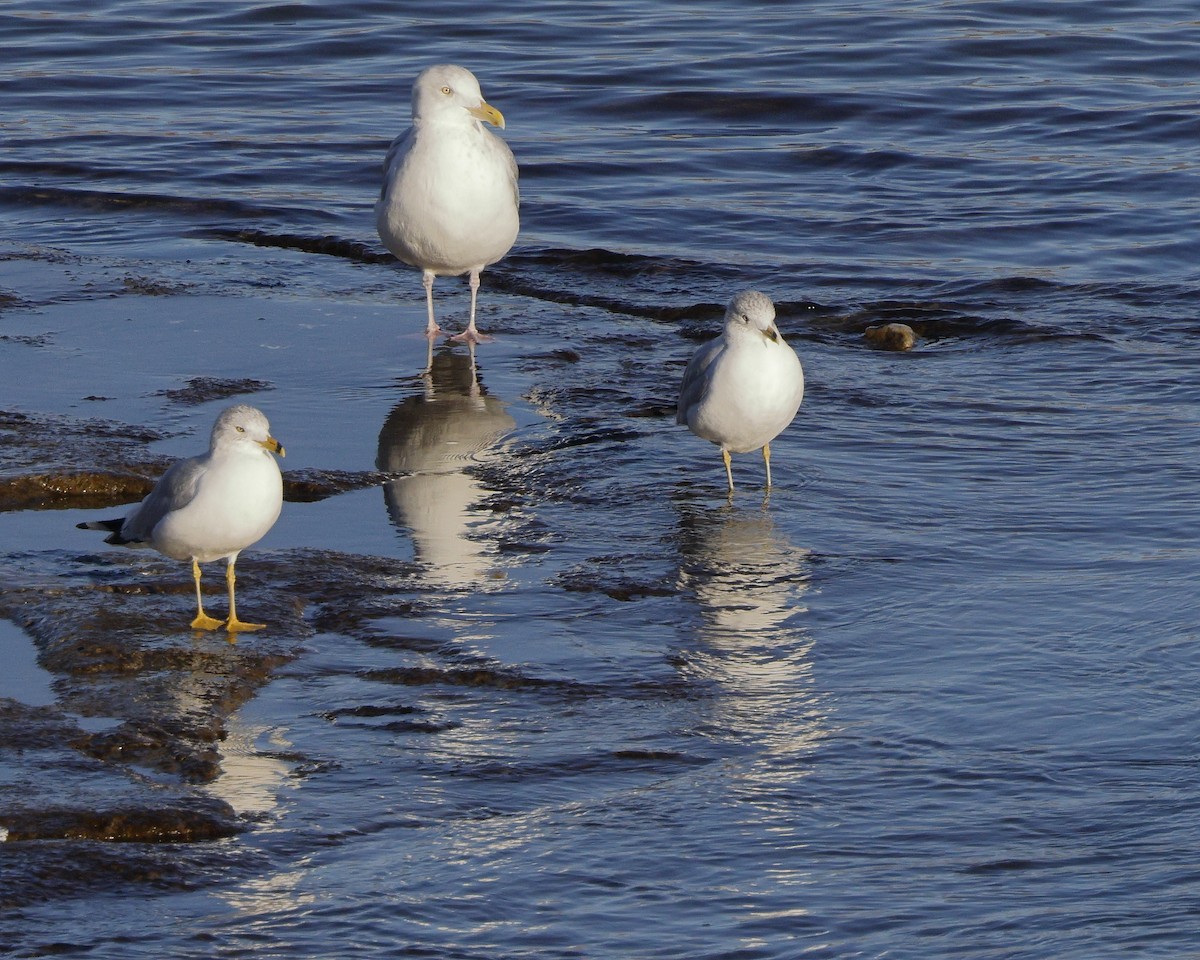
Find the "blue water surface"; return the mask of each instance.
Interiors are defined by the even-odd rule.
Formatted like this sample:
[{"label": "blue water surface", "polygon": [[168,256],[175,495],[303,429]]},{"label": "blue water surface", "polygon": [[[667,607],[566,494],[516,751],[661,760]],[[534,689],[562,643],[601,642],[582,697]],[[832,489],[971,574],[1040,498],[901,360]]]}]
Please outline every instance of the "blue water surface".
[{"label": "blue water surface", "polygon": [[[179,852],[188,882],[148,880],[142,850],[111,851],[112,875],[29,892],[39,859],[78,856],[71,842],[0,844],[1,940],[13,957],[849,958],[1109,958],[1190,956],[1200,898],[1197,686],[1200,214],[1200,18],[1183,0],[772,3],[289,3],[59,2],[1,5],[0,409],[144,422],[178,431],[162,452],[193,453],[216,408],[171,408],[158,392],[197,375],[262,378],[274,388],[258,397],[295,468],[408,470],[407,478],[312,504],[293,503],[258,550],[306,564],[314,548],[417,566],[421,575],[365,585],[235,717],[217,790],[248,816],[245,835]],[[440,406],[428,403],[420,275],[385,258],[372,223],[384,151],[408,122],[410,82],[423,66],[448,60],[473,69],[521,166],[522,230],[515,249],[483,275],[478,370],[487,400],[459,393],[466,349],[437,346]],[[672,422],[681,365],[742,287],[767,291],[804,363],[809,388],[798,419],[772,446],[776,488],[764,499],[759,460],[740,456],[730,502],[717,451]],[[75,513],[28,511],[0,516],[7,564],[68,565]],[[909,323],[921,338],[905,355],[867,349],[864,328],[887,320]],[[415,461],[405,425],[437,415],[453,450]],[[454,329],[465,319],[466,285],[439,280],[439,309]],[[481,664],[506,682],[466,683]],[[147,278],[170,295],[136,295]]]}]

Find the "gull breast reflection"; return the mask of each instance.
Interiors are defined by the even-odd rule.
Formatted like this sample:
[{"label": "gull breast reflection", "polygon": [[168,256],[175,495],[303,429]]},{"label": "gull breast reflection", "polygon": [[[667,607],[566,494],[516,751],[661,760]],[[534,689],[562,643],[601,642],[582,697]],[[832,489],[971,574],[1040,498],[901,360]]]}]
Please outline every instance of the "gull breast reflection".
[{"label": "gull breast reflection", "polygon": [[783,631],[789,619],[804,611],[803,598],[809,588],[809,550],[794,547],[775,527],[771,514],[765,509],[748,510],[727,506],[717,510],[684,508],[680,515],[681,584],[695,592],[701,611],[706,639],[719,642],[754,638]]},{"label": "gull breast reflection", "polygon": [[386,420],[379,435],[377,467],[386,472],[404,475],[383,485],[386,505],[392,522],[412,535],[417,561],[425,566],[428,577],[449,585],[475,584],[495,572],[495,554],[483,528],[492,514],[478,507],[484,489],[470,467],[485,461],[490,450],[516,425],[503,402],[487,394],[477,378],[473,350],[465,355],[446,347],[430,358],[428,369],[422,377],[423,389],[397,403]]},{"label": "gull breast reflection", "polygon": [[805,597],[810,588],[810,550],[795,547],[777,527],[769,511],[729,506],[716,510],[685,504],[679,511],[680,586],[696,598],[699,627],[683,658],[690,673],[718,685],[723,695],[714,698],[714,727],[739,740],[747,735],[759,741],[777,762],[780,755],[806,753],[822,734],[821,700],[815,688],[810,652],[814,642],[805,622]]}]

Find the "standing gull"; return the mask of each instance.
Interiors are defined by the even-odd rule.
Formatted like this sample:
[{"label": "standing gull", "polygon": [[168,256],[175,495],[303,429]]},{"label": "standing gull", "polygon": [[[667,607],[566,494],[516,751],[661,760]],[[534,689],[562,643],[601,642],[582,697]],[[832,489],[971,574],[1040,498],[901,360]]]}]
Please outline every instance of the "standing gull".
[{"label": "standing gull", "polygon": [[[284,448],[270,435],[268,419],[256,408],[241,403],[223,410],[214,423],[208,453],[174,462],[145,499],[126,517],[78,524],[79,528],[111,531],[106,543],[134,547],[150,547],[173,559],[192,562],[198,613],[190,625],[195,629],[213,630],[223,626],[231,633],[261,629],[263,624],[245,623],[236,618],[234,565],[240,551],[261,539],[276,522],[282,507],[282,476],[273,454],[284,456]],[[229,614],[225,622],[208,616],[202,608],[200,563],[226,558]]]},{"label": "standing gull", "polygon": [[693,433],[720,446],[731,495],[734,489],[730,454],[762,448],[768,489],[771,485],[769,442],[791,423],[803,398],[804,379],[801,364],[794,350],[783,341],[775,322],[775,308],[770,298],[757,290],[738,293],[726,309],[724,333],[703,346],[691,357],[683,376],[677,410],[677,423],[687,425]]},{"label": "standing gull", "polygon": [[466,330],[451,339],[475,343],[482,339],[476,328],[476,304],[480,272],[509,252],[518,234],[518,168],[507,143],[484,128],[484,121],[503,129],[506,124],[500,111],[484,101],[477,79],[470,71],[455,65],[434,65],[419,73],[412,90],[412,126],[392,143],[386,158],[383,189],[376,205],[377,230],[384,244],[398,259],[422,270],[428,312],[427,335],[432,339],[441,331],[434,317],[433,278],[469,274],[470,318]]}]

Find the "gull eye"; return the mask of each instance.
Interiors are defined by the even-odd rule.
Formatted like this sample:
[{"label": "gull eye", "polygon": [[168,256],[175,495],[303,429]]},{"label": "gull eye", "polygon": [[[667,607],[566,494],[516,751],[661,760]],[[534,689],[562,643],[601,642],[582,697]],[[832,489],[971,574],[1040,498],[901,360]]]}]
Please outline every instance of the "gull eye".
[{"label": "gull eye", "polygon": [[449,96],[453,93],[451,87],[447,86],[442,86],[439,91],[444,95]]},{"label": "gull eye", "polygon": [[241,426],[236,426],[236,430],[240,433],[245,433],[245,428]]}]

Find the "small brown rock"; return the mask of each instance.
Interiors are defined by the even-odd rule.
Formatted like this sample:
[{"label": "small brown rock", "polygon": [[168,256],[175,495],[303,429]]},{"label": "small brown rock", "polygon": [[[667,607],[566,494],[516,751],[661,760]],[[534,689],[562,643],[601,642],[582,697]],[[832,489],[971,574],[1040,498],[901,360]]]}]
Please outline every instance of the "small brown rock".
[{"label": "small brown rock", "polygon": [[916,342],[917,337],[915,331],[906,324],[894,322],[879,324],[868,327],[864,332],[864,336],[869,345],[878,349],[897,351],[906,351],[912,349]]}]

